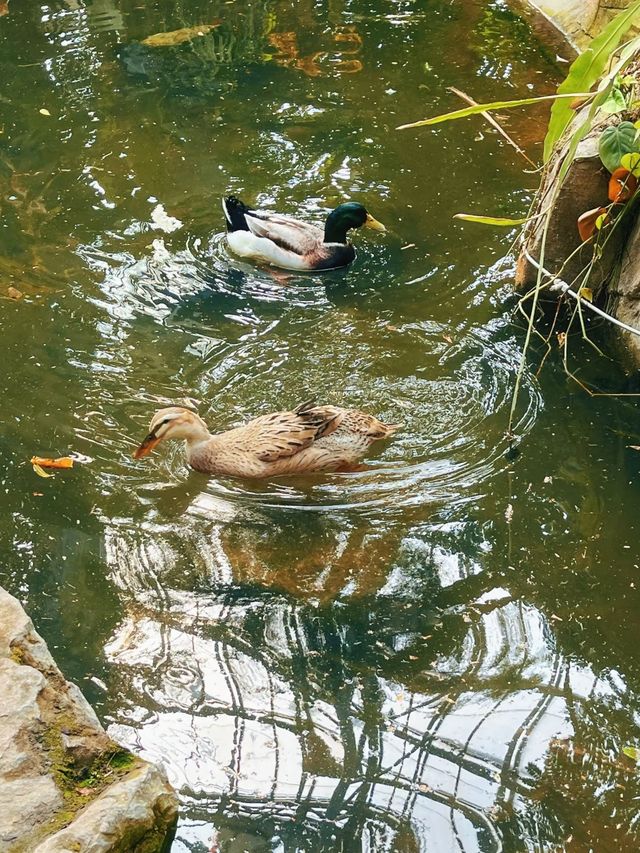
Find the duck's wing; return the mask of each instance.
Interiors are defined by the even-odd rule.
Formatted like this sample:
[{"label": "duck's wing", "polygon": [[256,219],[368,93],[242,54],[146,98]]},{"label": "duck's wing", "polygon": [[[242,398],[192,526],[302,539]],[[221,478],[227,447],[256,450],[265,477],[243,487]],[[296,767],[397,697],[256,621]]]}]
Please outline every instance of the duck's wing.
[{"label": "duck's wing", "polygon": [[320,438],[330,434],[341,425],[346,410],[330,406],[315,406],[311,400],[291,411],[279,412],[259,417],[233,432],[236,446],[252,454],[262,462],[274,462],[281,459],[290,458],[310,446]]},{"label": "duck's wing", "polygon": [[252,234],[258,237],[270,240],[282,249],[302,256],[310,254],[322,244],[324,239],[324,231],[317,226],[283,215],[253,211],[245,214],[245,220]]}]

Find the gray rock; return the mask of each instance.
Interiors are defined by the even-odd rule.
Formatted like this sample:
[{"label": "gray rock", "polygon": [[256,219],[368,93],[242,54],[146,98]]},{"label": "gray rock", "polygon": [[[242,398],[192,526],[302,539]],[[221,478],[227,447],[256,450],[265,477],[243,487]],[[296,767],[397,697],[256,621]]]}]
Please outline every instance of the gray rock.
[{"label": "gray rock", "polygon": [[133,853],[152,853],[161,849],[167,830],[175,821],[176,815],[175,795],[170,791],[164,771],[154,765],[145,763],[142,767],[133,771],[117,784],[109,787],[90,804],[69,826],[50,837],[35,848],[34,853],[66,853],[70,851],[81,851],[85,853],[111,853],[115,851],[129,851]]},{"label": "gray rock", "polygon": [[0,815],[0,849],[5,853],[148,853],[161,850],[177,819],[177,799],[162,769],[133,756],[109,738],[78,688],[66,681],[19,602],[0,587]]},{"label": "gray rock", "polygon": [[[629,6],[632,0],[528,0],[529,4],[543,13],[565,36],[577,50],[584,50],[595,36],[596,37],[620,10]],[[638,27],[634,26],[627,37],[638,34]]]}]

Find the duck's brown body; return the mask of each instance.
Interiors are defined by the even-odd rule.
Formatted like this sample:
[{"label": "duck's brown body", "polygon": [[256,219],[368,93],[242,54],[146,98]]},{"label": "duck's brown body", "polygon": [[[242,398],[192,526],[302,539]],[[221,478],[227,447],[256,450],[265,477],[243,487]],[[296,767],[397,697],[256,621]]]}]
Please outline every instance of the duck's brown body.
[{"label": "duck's brown body", "polygon": [[159,411],[151,422],[150,433],[136,453],[141,457],[158,441],[166,437],[185,438],[187,461],[194,470],[209,474],[247,478],[266,478],[290,475],[348,470],[356,465],[373,442],[390,437],[399,426],[383,424],[375,417],[356,410],[306,403],[291,411],[279,412],[259,417],[242,426],[217,435],[211,435],[203,421],[188,410],[173,408]]}]

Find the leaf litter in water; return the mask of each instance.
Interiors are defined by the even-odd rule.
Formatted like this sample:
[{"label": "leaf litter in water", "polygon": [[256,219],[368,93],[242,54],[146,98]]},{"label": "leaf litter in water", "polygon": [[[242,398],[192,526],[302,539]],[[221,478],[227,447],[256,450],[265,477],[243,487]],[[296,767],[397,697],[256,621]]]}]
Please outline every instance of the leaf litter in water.
[{"label": "leaf litter in water", "polygon": [[33,456],[30,461],[34,471],[37,475],[43,478],[50,478],[55,476],[44,469],[49,468],[60,470],[72,468],[75,460],[71,457],[64,457],[50,458]]},{"label": "leaf litter in water", "polygon": [[640,764],[640,749],[636,747],[630,746],[625,746],[622,750],[623,754],[629,758]]},{"label": "leaf litter in water", "polygon": [[198,26],[181,28],[176,30],[162,33],[157,33],[147,37],[141,43],[148,47],[168,47],[178,45],[204,35],[221,25],[221,19],[217,19],[211,23]]},{"label": "leaf litter in water", "polygon": [[34,456],[30,460],[32,465],[44,468],[65,469],[72,468],[74,464],[74,459],[68,456],[53,458]]},{"label": "leaf litter in water", "polygon": [[43,478],[50,478],[54,476],[53,474],[49,473],[43,469],[40,465],[36,463],[32,463],[33,471],[39,476]]}]

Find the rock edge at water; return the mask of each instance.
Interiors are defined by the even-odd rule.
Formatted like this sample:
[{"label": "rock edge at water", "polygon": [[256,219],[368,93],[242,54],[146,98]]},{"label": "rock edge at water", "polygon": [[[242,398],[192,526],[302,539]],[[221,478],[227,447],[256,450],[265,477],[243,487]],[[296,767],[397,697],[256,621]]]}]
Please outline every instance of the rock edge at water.
[{"label": "rock edge at water", "polygon": [[66,681],[18,600],[0,587],[0,849],[5,853],[153,853],[163,850],[171,835],[178,813],[177,798],[162,769],[139,759],[110,739],[77,686]]}]

